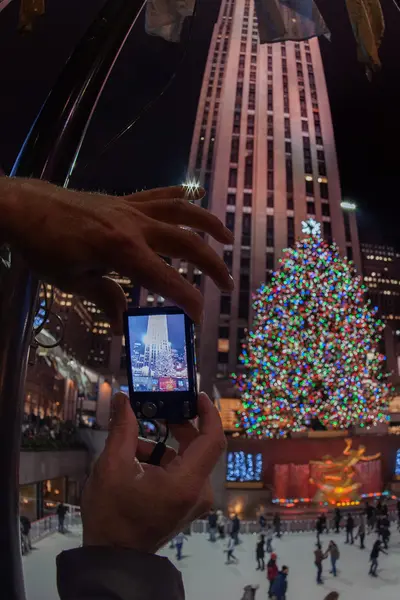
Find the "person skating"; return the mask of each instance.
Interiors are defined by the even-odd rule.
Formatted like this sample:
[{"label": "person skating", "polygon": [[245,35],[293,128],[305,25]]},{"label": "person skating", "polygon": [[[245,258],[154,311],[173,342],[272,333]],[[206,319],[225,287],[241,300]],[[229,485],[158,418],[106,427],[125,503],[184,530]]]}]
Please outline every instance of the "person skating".
[{"label": "person skating", "polygon": [[385,549],[388,549],[388,545],[391,533],[390,532],[390,522],[388,517],[384,516],[381,520],[380,527],[380,535],[382,539]]},{"label": "person skating", "polygon": [[22,541],[22,554],[26,554],[32,550],[32,546],[30,537],[31,523],[28,517],[21,515],[20,518],[20,525]]},{"label": "person skating", "polygon": [[335,510],[334,517],[334,521],[335,525],[336,533],[339,533],[340,531],[340,525],[342,517],[341,513],[340,508],[336,507]]},{"label": "person skating", "polygon": [[266,552],[268,553],[272,553],[273,551],[272,545],[273,533],[272,526],[271,528],[270,524],[267,524],[266,537]]},{"label": "person skating", "polygon": [[316,528],[317,542],[319,545],[320,541],[320,537],[322,533],[324,528],[323,526],[323,522],[322,515],[320,515],[317,520],[316,523]]},{"label": "person skating", "polygon": [[275,513],[274,517],[273,518],[273,523],[275,531],[276,536],[279,538],[281,537],[281,519],[279,513]]},{"label": "person skating", "polygon": [[365,513],[366,513],[368,529],[368,533],[370,533],[373,531],[375,523],[375,508],[367,502],[366,503],[366,508]]},{"label": "person skating", "polygon": [[237,514],[234,514],[231,524],[231,532],[233,536],[235,545],[238,545],[239,543],[240,521],[240,520]]},{"label": "person skating", "polygon": [[266,518],[264,514],[261,514],[259,518],[259,524],[261,533],[262,532],[265,530],[266,526]]},{"label": "person skating", "polygon": [[176,551],[176,558],[179,562],[182,558],[182,551],[184,540],[187,540],[187,537],[181,532],[176,535],[174,539],[174,543]]},{"label": "person skating", "polygon": [[254,586],[252,585],[246,585],[244,589],[244,593],[241,599],[242,600],[255,600],[256,596],[256,591],[258,590],[259,586],[259,585]]},{"label": "person skating", "polygon": [[225,517],[222,510],[217,510],[217,526],[218,534],[220,539],[224,539],[225,537],[225,524],[226,522]]},{"label": "person skating", "polygon": [[228,539],[228,541],[226,547],[227,556],[227,560],[225,564],[231,564],[231,562],[237,563],[239,562],[237,558],[233,553],[236,544],[234,535],[235,534],[231,533]]},{"label": "person skating", "polygon": [[378,560],[380,552],[384,553],[385,554],[389,554],[381,547],[381,543],[380,539],[377,539],[374,544],[370,555],[370,560],[371,564],[369,572],[369,574],[375,577],[377,577],[376,570],[377,572],[378,564]]},{"label": "person skating", "polygon": [[317,579],[316,577],[317,584],[322,584],[323,582],[322,577],[322,573],[323,567],[322,562],[326,556],[323,554],[320,543],[319,545],[318,543],[316,549],[314,552],[315,561],[315,565],[317,568]]},{"label": "person skating", "polygon": [[63,534],[65,533],[65,526],[64,528],[65,516],[66,514],[69,510],[69,508],[62,503],[64,502],[62,502],[58,505],[57,509],[58,523],[58,531]]},{"label": "person skating", "polygon": [[264,556],[265,558],[265,535],[261,533],[258,537],[257,543],[256,546],[256,554],[257,566],[256,570],[259,570],[264,571],[265,567]]},{"label": "person skating", "polygon": [[214,542],[216,541],[217,525],[217,515],[214,509],[211,509],[208,516],[209,537],[209,541]]},{"label": "person skating", "polygon": [[337,572],[336,565],[337,561],[340,557],[340,553],[338,547],[332,539],[329,543],[325,556],[326,558],[329,554],[330,556],[332,569],[331,572],[335,578],[337,576]]},{"label": "person skating", "polygon": [[365,547],[364,543],[366,530],[365,523],[365,519],[364,515],[361,515],[358,530],[355,539],[359,538],[360,540],[360,549],[364,549]]},{"label": "person skating", "polygon": [[348,513],[346,523],[346,542],[344,543],[349,543],[354,544],[354,538],[353,534],[354,526],[354,520],[351,514],[352,513]]},{"label": "person skating", "polygon": [[285,600],[288,585],[287,581],[288,571],[288,566],[283,566],[281,571],[278,574],[273,583],[271,590],[272,597],[278,600]]},{"label": "person skating", "polygon": [[274,553],[272,553],[268,562],[266,571],[267,573],[267,577],[269,584],[268,596],[271,598],[272,596],[272,592],[271,592],[273,584],[275,580],[279,573],[277,563],[276,564],[277,555]]}]

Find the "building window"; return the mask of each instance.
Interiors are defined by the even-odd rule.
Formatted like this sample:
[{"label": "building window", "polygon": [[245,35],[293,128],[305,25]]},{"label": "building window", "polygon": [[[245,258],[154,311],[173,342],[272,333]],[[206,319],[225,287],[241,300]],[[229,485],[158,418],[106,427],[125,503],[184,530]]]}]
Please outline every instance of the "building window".
[{"label": "building window", "polygon": [[266,255],[266,269],[269,271],[273,271],[274,267],[274,253],[268,252]]},{"label": "building window", "polygon": [[250,259],[251,255],[250,253],[250,249],[244,248],[243,247],[241,251],[240,262],[240,266],[241,272],[247,272],[250,268]]},{"label": "building window", "polygon": [[287,154],[291,154],[292,150],[292,147],[291,142],[285,141],[285,153]]},{"label": "building window", "polygon": [[229,315],[231,311],[231,296],[227,294],[221,294],[220,303],[220,313],[223,314]]},{"label": "building window", "polygon": [[226,265],[231,272],[232,269],[233,255],[232,251],[228,250],[225,250],[223,253],[223,259]]},{"label": "building window", "polygon": [[235,188],[237,185],[237,169],[235,168],[230,168],[229,175],[229,187]]},{"label": "building window", "polygon": [[290,138],[291,136],[290,123],[290,119],[285,117],[284,122],[284,126],[285,138]]},{"label": "building window", "polygon": [[316,211],[315,210],[315,203],[311,201],[307,201],[307,214],[310,215],[315,215]]},{"label": "building window", "polygon": [[242,228],[242,237],[241,244],[244,246],[250,246],[251,244],[251,214],[247,213],[243,213]]},{"label": "building window", "polygon": [[293,193],[293,172],[292,159],[291,155],[287,155],[285,160],[286,168],[286,188],[287,194],[292,193]]},{"label": "building window", "polygon": [[246,157],[245,162],[244,186],[244,187],[250,189],[252,188],[253,178],[253,159],[252,155]]},{"label": "building window", "polygon": [[252,194],[246,193],[244,193],[243,198],[243,206],[251,207],[252,205]]},{"label": "building window", "polygon": [[237,163],[239,158],[239,137],[234,136],[233,138],[232,136],[231,148],[231,152],[230,161],[234,163]]},{"label": "building window", "polygon": [[247,135],[254,135],[254,115],[250,115],[249,113],[247,123]]},{"label": "building window", "polygon": [[294,229],[294,218],[292,217],[288,217],[287,220],[287,224],[288,242],[288,246],[292,246],[293,245],[295,240]]},{"label": "building window", "polygon": [[330,244],[332,241],[332,234],[331,223],[326,221],[324,221],[323,224],[323,234],[324,236]]},{"label": "building window", "polygon": [[287,196],[287,210],[294,210],[294,202],[293,193],[288,193]]},{"label": "building window", "polygon": [[235,223],[235,213],[233,212],[227,212],[226,215],[226,227],[232,232],[234,231]]},{"label": "building window", "polygon": [[268,85],[267,96],[267,110],[273,111],[273,90],[272,85]]},{"label": "building window", "polygon": [[255,84],[253,83],[251,83],[249,87],[248,107],[251,110],[255,110],[256,95],[255,88]]},{"label": "building window", "polygon": [[274,188],[274,171],[268,171],[267,176],[267,189],[269,190],[273,190]]},{"label": "building window", "polygon": [[325,216],[329,217],[330,215],[330,208],[328,203],[322,203],[321,205],[322,211],[322,215]]},{"label": "building window", "polygon": [[314,183],[312,179],[310,177],[305,180],[305,184],[306,196],[314,196]]},{"label": "building window", "polygon": [[348,260],[353,260],[353,250],[351,246],[349,246],[346,248],[347,256]]},{"label": "building window", "polygon": [[236,195],[234,194],[228,194],[227,197],[227,205],[233,206],[236,205]]},{"label": "building window", "polygon": [[267,220],[266,241],[266,246],[269,247],[273,247],[274,245],[274,216],[272,215],[267,215]]},{"label": "building window", "polygon": [[274,196],[273,192],[268,192],[267,195],[267,207],[269,208],[273,208],[274,206]]},{"label": "building window", "polygon": [[268,115],[267,118],[267,135],[272,137],[273,135],[273,115]]},{"label": "building window", "polygon": [[301,122],[302,124],[302,130],[303,132],[307,132],[309,131],[308,122],[308,121],[303,119]]},{"label": "building window", "polygon": [[321,199],[327,199],[329,198],[328,189],[328,184],[325,182],[321,182],[320,185],[320,195]]}]

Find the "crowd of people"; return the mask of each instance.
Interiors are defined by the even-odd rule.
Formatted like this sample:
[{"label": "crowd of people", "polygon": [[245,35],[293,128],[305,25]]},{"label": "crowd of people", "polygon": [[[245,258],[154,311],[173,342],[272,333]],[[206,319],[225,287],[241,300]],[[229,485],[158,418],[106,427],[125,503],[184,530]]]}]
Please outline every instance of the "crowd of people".
[{"label": "crowd of people", "polygon": [[[382,499],[378,499],[375,505],[366,500],[363,511],[357,514],[358,523],[357,527],[354,514],[349,511],[344,518],[339,507],[335,509],[333,517],[333,530],[338,534],[343,524],[346,535],[345,544],[354,545],[355,540],[360,540],[360,550],[365,549],[365,540],[366,534],[375,534],[377,537],[373,545],[369,558],[370,565],[369,572],[371,576],[377,577],[378,561],[380,553],[387,554],[391,532],[388,504]],[[316,524],[316,533],[317,537],[316,548],[314,552],[314,561],[317,571],[316,584],[322,584],[323,560],[330,556],[332,568],[330,572],[333,576],[337,575],[336,563],[340,556],[339,549],[335,541],[331,540],[325,552],[322,551],[321,536],[324,532],[329,533],[327,515],[323,513],[318,517]],[[400,531],[400,500],[397,500],[397,526]]]},{"label": "crowd of people", "polygon": [[32,413],[29,414],[24,414],[21,430],[21,448],[34,450],[37,449],[60,448],[76,448],[84,446],[79,437],[78,429],[71,420],[63,421],[57,417],[53,417],[47,416],[43,418]]},{"label": "crowd of people", "polygon": [[[31,537],[31,533],[32,525],[31,521],[27,515],[21,514],[20,517],[20,537],[21,551],[22,555],[26,555],[33,549]],[[58,521],[58,532],[64,534],[66,533],[65,523],[65,519],[66,515],[69,511],[69,507],[62,502],[57,505],[56,513]]]}]

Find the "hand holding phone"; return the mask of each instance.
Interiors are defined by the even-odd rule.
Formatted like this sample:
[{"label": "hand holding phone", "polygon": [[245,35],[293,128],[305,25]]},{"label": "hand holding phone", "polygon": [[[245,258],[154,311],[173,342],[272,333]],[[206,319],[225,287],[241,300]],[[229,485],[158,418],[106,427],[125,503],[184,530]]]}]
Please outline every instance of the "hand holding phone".
[{"label": "hand holding phone", "polygon": [[171,423],[177,423],[197,417],[197,387],[195,363],[194,324],[182,310],[174,307],[130,309],[125,315],[125,333],[129,388],[131,405],[138,418],[147,419],[161,419]]}]

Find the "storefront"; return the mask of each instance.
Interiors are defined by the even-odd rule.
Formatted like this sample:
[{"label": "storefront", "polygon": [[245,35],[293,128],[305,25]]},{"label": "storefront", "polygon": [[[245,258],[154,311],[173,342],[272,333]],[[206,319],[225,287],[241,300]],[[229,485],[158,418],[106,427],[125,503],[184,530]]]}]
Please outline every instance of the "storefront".
[{"label": "storefront", "polygon": [[58,505],[61,502],[74,505],[79,504],[80,498],[80,486],[78,481],[73,478],[61,477],[60,478],[50,479],[25,485],[21,485],[19,489],[19,498],[20,514],[26,516],[32,521],[42,518],[55,513]]}]

